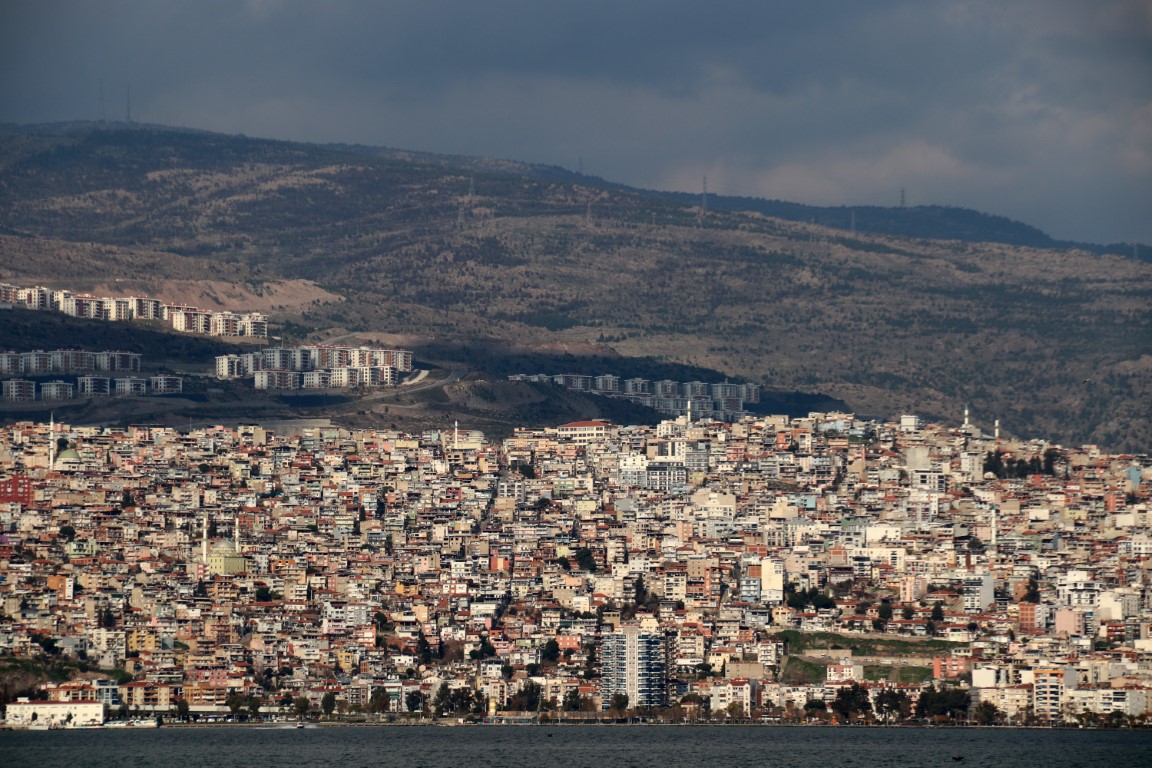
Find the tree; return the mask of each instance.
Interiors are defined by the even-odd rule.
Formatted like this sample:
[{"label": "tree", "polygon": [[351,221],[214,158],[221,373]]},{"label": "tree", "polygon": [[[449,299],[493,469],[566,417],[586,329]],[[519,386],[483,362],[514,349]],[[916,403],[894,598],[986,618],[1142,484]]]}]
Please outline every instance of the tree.
[{"label": "tree", "polygon": [[1003,719],[1003,714],[996,705],[989,701],[982,701],[973,709],[972,714],[977,723],[981,725],[993,725],[999,722]]},{"label": "tree", "polygon": [[637,606],[645,604],[648,598],[648,591],[642,576],[638,574],[635,579],[634,592],[634,601]]},{"label": "tree", "polygon": [[179,698],[175,704],[175,712],[177,717],[186,722],[189,716],[190,708],[188,702],[184,698]]},{"label": "tree", "polygon": [[597,570],[595,558],[590,549],[585,546],[576,550],[575,557],[577,564],[582,570],[593,573]]},{"label": "tree", "polygon": [[582,706],[582,698],[578,688],[572,688],[564,695],[562,703],[563,709],[567,711],[579,711]]},{"label": "tree", "polygon": [[936,601],[933,606],[930,616],[930,619],[935,622],[943,621],[945,617],[944,615],[942,602]]},{"label": "tree", "polygon": [[417,652],[421,664],[426,666],[431,663],[432,657],[430,645],[422,629],[421,629],[418,636],[417,643]]},{"label": "tree", "polygon": [[628,708],[629,702],[629,698],[627,694],[623,693],[615,693],[610,697],[609,704],[609,709],[614,712],[616,717],[622,717]]},{"label": "tree", "polygon": [[558,642],[554,638],[548,640],[544,645],[541,652],[541,662],[549,664],[554,664],[559,661],[560,653],[560,648]]},{"label": "tree", "polygon": [[541,685],[530,680],[523,684],[521,688],[509,699],[509,709],[517,711],[535,711],[541,708],[543,701],[543,690]]},{"label": "tree", "polygon": [[885,599],[883,600],[878,608],[878,616],[885,623],[892,620],[894,612],[891,602]]},{"label": "tree", "polygon": [[956,688],[942,686],[927,688],[921,693],[916,706],[916,716],[924,718],[955,718],[966,714],[969,706],[969,697],[966,691]]},{"label": "tree", "polygon": [[594,643],[585,644],[585,669],[583,675],[585,679],[592,679],[597,676],[597,649]]},{"label": "tree", "polygon": [[245,700],[245,705],[250,715],[254,717],[258,715],[263,705],[263,701],[259,696],[253,695],[249,695]]},{"label": "tree", "polygon": [[423,710],[426,697],[424,693],[415,689],[408,692],[405,697],[405,704],[408,712],[413,713]]},{"label": "tree", "polygon": [[1040,603],[1040,592],[1038,583],[1034,575],[1029,579],[1025,593],[1022,598],[1022,602],[1033,603],[1037,604]]},{"label": "tree", "polygon": [[868,691],[858,683],[853,682],[849,687],[840,687],[830,708],[844,720],[849,720],[858,715],[865,715],[873,711]]},{"label": "tree", "polygon": [[875,696],[875,708],[877,713],[887,721],[891,719],[902,719],[908,716],[911,710],[911,704],[909,698],[905,692],[886,688]]},{"label": "tree", "polygon": [[328,691],[323,696],[321,700],[321,708],[326,718],[330,718],[336,706],[336,694],[332,691]]},{"label": "tree", "polygon": [[448,700],[448,710],[454,713],[468,713],[473,709],[475,702],[474,692],[469,688],[461,686],[452,690]]},{"label": "tree", "polygon": [[805,702],[803,709],[804,715],[808,718],[815,718],[823,720],[827,719],[829,715],[827,703],[821,699],[810,699]]},{"label": "tree", "polygon": [[379,714],[388,710],[388,695],[386,689],[380,687],[376,687],[372,689],[369,701],[369,711]]},{"label": "tree", "polygon": [[76,533],[75,528],[69,524],[65,524],[60,527],[59,532],[60,537],[70,542],[75,539]]},{"label": "tree", "polygon": [[797,590],[790,593],[786,600],[787,606],[800,610],[810,606],[818,610],[832,608],[836,605],[835,600],[815,587],[805,590]]},{"label": "tree", "polygon": [[311,707],[311,704],[308,698],[304,696],[297,696],[293,702],[293,707],[296,714],[300,719],[306,717]]},{"label": "tree", "polygon": [[446,682],[441,684],[434,698],[433,706],[437,716],[442,716],[450,708],[451,698],[451,690]]}]

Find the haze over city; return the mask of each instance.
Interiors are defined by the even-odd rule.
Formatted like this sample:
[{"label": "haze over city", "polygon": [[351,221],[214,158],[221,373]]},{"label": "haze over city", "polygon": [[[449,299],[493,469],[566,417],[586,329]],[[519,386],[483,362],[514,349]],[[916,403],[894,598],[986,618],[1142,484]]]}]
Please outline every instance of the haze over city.
[{"label": "haze over city", "polygon": [[19,123],[126,118],[137,121],[311,142],[345,142],[549,163],[641,187],[699,192],[706,175],[710,191],[833,205],[897,205],[904,189],[908,204],[960,205],[1019,219],[1061,238],[1098,242],[1152,241],[1152,65],[1152,9],[1140,0],[1041,0],[950,2],[701,3],[676,0],[625,3],[437,2],[179,2],[0,2],[0,120]]}]

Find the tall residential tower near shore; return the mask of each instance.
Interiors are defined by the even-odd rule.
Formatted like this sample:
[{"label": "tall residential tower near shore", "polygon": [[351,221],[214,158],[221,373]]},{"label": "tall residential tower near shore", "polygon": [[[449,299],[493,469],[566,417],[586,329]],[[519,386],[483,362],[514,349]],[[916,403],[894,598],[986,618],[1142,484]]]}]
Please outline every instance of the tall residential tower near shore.
[{"label": "tall residential tower near shore", "polygon": [[652,622],[654,626],[647,631],[636,625],[627,625],[601,636],[603,679],[601,694],[604,707],[610,706],[615,695],[624,694],[627,707],[662,707],[668,703],[668,674],[666,662],[666,649],[663,635],[656,630],[657,622]]}]

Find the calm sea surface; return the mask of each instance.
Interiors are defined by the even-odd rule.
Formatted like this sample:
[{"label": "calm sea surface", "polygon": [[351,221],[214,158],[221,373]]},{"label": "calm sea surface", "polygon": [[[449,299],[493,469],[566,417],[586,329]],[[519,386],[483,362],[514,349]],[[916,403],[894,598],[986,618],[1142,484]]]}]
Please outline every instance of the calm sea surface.
[{"label": "calm sea surface", "polygon": [[119,765],[164,768],[199,768],[203,766],[302,768],[309,766],[411,766],[415,768],[601,768],[752,767],[841,768],[849,766],[948,766],[964,768],[1139,768],[1152,765],[1152,731],[1065,731],[1061,730],[750,727],[477,726],[473,727],[419,727],[273,728],[225,728],[27,732],[0,732],[0,766],[45,768]]}]

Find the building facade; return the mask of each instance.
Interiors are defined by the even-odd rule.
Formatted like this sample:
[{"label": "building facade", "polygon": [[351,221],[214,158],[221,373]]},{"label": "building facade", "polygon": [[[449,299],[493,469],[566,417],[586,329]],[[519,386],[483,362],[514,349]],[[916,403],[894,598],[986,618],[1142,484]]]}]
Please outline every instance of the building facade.
[{"label": "building facade", "polygon": [[603,707],[608,708],[614,694],[625,694],[628,698],[628,707],[663,706],[667,703],[667,669],[665,639],[660,633],[642,631],[639,626],[625,626],[614,632],[602,636],[602,657],[604,673],[602,692]]}]

